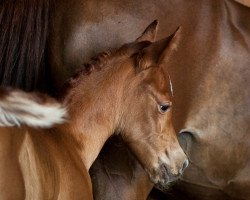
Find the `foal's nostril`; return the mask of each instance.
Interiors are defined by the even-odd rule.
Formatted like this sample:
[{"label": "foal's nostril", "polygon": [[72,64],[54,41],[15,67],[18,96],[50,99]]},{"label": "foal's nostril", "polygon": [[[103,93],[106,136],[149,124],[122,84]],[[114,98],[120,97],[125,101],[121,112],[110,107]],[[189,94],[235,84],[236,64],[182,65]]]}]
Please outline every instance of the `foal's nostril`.
[{"label": "foal's nostril", "polygon": [[189,163],[188,159],[187,158],[184,162],[180,173],[182,174],[187,167],[188,167]]}]

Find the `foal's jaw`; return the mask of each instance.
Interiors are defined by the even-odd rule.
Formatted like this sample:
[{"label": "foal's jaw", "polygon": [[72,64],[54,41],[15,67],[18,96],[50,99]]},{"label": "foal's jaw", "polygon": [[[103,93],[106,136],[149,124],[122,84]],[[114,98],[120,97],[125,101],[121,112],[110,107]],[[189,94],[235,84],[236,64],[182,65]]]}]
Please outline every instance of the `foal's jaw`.
[{"label": "foal's jaw", "polygon": [[[151,170],[151,172],[147,170],[147,171],[152,182],[162,187],[166,187],[171,183],[179,179],[188,165],[188,160],[182,149],[180,147],[176,147],[176,149],[172,149],[172,151],[167,154],[165,153],[160,156],[159,155],[157,166]],[[167,156],[170,155],[172,156]]]},{"label": "foal's jaw", "polygon": [[[138,159],[149,176],[150,180],[154,183],[164,188],[168,186],[171,183],[179,179],[188,165],[188,160],[184,152],[180,146],[174,134],[170,140],[171,141],[159,141],[156,137],[155,140],[156,141],[153,145],[145,142],[139,143],[141,142],[136,141],[128,143],[134,154],[137,155]],[[163,147],[157,149],[155,147]]]}]

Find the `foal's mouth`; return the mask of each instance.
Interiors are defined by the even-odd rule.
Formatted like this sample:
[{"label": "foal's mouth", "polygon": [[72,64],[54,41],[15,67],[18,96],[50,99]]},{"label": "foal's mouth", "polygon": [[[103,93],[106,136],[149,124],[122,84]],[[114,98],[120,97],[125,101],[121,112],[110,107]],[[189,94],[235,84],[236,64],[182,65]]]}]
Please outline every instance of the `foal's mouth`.
[{"label": "foal's mouth", "polygon": [[157,188],[164,191],[164,190],[168,189],[171,185],[175,184],[180,178],[182,175],[182,173],[175,174],[171,173],[171,170],[165,162],[161,162],[160,160],[158,167],[153,169],[153,171],[151,172],[148,170],[145,171],[149,174],[149,176],[150,180],[155,184],[156,188]]}]

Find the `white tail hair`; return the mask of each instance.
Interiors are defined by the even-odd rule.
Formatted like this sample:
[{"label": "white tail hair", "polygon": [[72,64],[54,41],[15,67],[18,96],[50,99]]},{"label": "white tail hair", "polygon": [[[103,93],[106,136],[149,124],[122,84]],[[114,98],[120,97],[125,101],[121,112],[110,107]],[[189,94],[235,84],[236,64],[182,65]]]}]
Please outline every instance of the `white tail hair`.
[{"label": "white tail hair", "polygon": [[67,117],[67,113],[65,108],[58,102],[54,99],[44,94],[38,93],[29,93],[15,89],[5,88],[0,87],[0,127],[2,126],[6,127],[11,126],[20,126],[23,124],[31,127],[35,127],[48,128],[54,126],[52,125],[63,123]]}]

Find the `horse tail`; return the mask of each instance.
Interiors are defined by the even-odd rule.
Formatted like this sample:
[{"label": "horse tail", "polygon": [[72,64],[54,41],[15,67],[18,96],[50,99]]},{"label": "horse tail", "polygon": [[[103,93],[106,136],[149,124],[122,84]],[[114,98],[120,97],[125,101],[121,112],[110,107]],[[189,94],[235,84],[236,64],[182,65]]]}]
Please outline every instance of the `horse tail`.
[{"label": "horse tail", "polygon": [[48,33],[50,9],[51,9],[52,0],[0,0],[0,25],[1,29],[0,34],[0,85],[17,87],[27,91],[36,89],[40,90],[45,88],[45,77],[48,72],[46,68],[46,50]]},{"label": "horse tail", "polygon": [[59,103],[54,99],[44,94],[38,93],[28,93],[20,90],[0,87],[0,126],[4,127],[15,126],[19,126],[24,124],[31,127],[38,127],[47,128],[65,122],[67,115],[66,109]]}]

